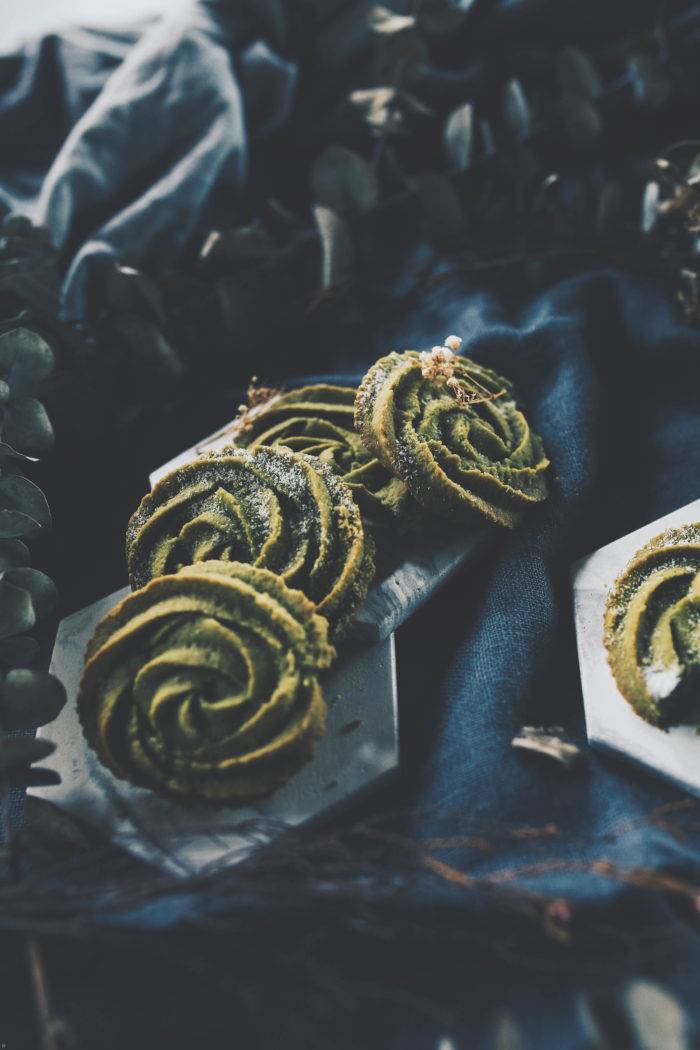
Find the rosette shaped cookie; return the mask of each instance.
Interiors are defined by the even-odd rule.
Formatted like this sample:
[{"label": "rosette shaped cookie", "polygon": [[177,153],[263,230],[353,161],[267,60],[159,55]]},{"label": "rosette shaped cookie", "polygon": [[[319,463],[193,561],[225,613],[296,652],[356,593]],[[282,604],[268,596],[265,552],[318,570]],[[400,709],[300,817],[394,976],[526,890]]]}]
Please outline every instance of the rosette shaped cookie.
[{"label": "rosette shaped cookie", "polygon": [[246,562],[278,572],[289,586],[303,591],[330,623],[334,638],[341,637],[366,593],[374,571],[372,544],[365,532],[359,510],[348,487],[324,464],[286,449],[262,447],[256,450],[230,449],[181,466],[161,480],[143,500],[130,521],[127,533],[127,557],[132,588],[141,587],[154,577],[177,572],[182,566],[213,560]]},{"label": "rosette shaped cookie", "polygon": [[233,442],[240,447],[281,446],[316,457],[328,466],[349,485],[367,523],[376,528],[386,528],[398,523],[405,523],[408,515],[414,521],[420,513],[403,482],[388,471],[365,447],[354,427],[355,388],[324,384],[314,384],[274,396],[267,403],[242,417],[242,425]]},{"label": "rosette shaped cookie", "polygon": [[700,522],[685,527],[668,530],[653,539],[639,550],[613,586],[607,601],[605,616],[605,640],[610,665],[620,691],[641,717],[655,725],[667,726],[684,722],[700,722]]},{"label": "rosette shaped cookie", "polygon": [[151,581],[145,588],[128,596],[100,622],[88,647],[77,705],[86,739],[113,774],[164,796],[194,803],[235,804],[266,796],[284,784],[309,758],[324,729],[326,708],[317,676],[335,655],[327,640],[327,624],[301,592],[288,588],[278,575],[246,564],[211,562]]},{"label": "rosette shaped cookie", "polygon": [[449,519],[471,521],[482,518],[513,528],[527,508],[547,497],[545,474],[548,463],[540,438],[532,432],[523,413],[516,407],[510,382],[471,360],[435,347],[434,353],[449,355],[449,365],[442,370],[442,359],[435,358],[435,367],[426,367],[426,354],[394,352],[379,360],[367,373],[358,389],[354,420],[366,446],[405,482],[415,499],[426,508]]}]

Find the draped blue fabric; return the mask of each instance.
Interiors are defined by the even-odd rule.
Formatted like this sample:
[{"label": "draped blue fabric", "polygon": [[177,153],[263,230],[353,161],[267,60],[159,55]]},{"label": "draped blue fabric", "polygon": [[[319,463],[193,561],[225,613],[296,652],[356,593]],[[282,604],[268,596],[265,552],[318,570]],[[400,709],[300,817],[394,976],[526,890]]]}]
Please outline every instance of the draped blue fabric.
[{"label": "draped blue fabric", "polygon": [[[332,306],[270,361],[279,379],[315,373],[351,381],[388,348],[430,347],[452,331],[464,336],[466,352],[512,378],[552,460],[552,497],[513,535],[495,534],[490,556],[465,568],[399,632],[397,641],[403,769],[400,785],[367,803],[363,816],[394,809],[402,836],[452,839],[438,854],[447,865],[475,876],[500,874],[538,893],[565,899],[580,925],[615,931],[620,952],[566,949],[554,964],[489,955],[485,943],[509,944],[508,919],[491,906],[473,905],[452,882],[426,884],[407,895],[402,916],[427,925],[445,908],[466,934],[461,948],[437,930],[426,952],[358,928],[338,935],[297,1001],[293,961],[309,952],[312,905],[291,899],[212,904],[212,934],[193,953],[212,964],[195,975],[157,939],[211,906],[187,893],[122,916],[123,925],[146,933],[143,952],[130,952],[117,941],[94,966],[57,976],[57,990],[86,1046],[213,1045],[225,1037],[240,1046],[435,1047],[446,1036],[459,1048],[517,1045],[492,1041],[497,1015],[505,1007],[522,1027],[527,1046],[556,1050],[592,1046],[580,1003],[584,990],[609,995],[632,976],[646,975],[676,993],[699,1025],[697,907],[645,889],[634,875],[642,868],[699,885],[697,810],[674,787],[622,762],[587,750],[568,575],[576,558],[700,496],[700,334],[682,321],[667,280],[577,255],[525,260],[517,252],[503,265],[479,268],[473,252],[442,256],[421,238],[410,201],[385,215],[385,279],[368,302]],[[48,225],[67,263],[64,313],[77,318],[89,310],[91,282],[109,257],[157,271],[218,220],[224,226],[243,220],[242,197],[259,162],[256,149],[278,130],[293,129],[285,146],[323,140],[324,108],[365,75],[350,32],[335,58],[322,45],[334,19],[361,20],[366,5],[333,2],[310,20],[302,4],[206,4],[123,34],[71,33],[28,44],[23,53],[0,58],[0,195]],[[241,396],[208,371],[174,402],[124,412],[122,426],[99,446],[60,443],[47,483],[57,525],[47,556],[68,605],[76,607],[123,583],[122,529],[153,467],[229,419]],[[475,4],[469,58],[460,73],[437,73],[430,83],[436,97],[490,97],[508,58],[536,71],[558,44],[577,41],[607,56],[625,36],[651,25],[657,4],[642,2],[576,4],[538,0]],[[580,773],[514,755],[510,739],[524,725],[562,725],[586,752]],[[251,928],[278,953],[266,986],[237,987],[246,1009],[234,1014],[226,986],[226,959]],[[21,996],[7,1003],[10,1032],[22,1031]],[[628,142],[631,171],[645,153],[633,127]],[[241,358],[240,381],[262,364]],[[697,62],[698,42],[690,33],[683,47]],[[637,1045],[620,1032],[610,1046]],[[615,148],[625,154],[624,127]]]}]

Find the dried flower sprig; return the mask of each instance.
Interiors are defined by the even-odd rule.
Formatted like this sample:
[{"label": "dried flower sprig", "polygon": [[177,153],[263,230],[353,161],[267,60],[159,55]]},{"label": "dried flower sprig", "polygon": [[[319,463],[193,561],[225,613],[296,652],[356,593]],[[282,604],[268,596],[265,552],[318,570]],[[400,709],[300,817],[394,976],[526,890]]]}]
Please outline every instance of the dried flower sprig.
[{"label": "dried flower sprig", "polygon": [[242,432],[250,428],[255,411],[268,404],[283,393],[282,389],[278,388],[259,385],[259,380],[257,376],[252,376],[246,393],[247,401],[238,406],[238,415],[229,428],[229,433],[233,434]]},{"label": "dried flower sprig", "polygon": [[450,380],[453,376],[455,354],[462,347],[462,338],[451,334],[444,341],[442,345],[433,347],[430,351],[420,352],[421,371],[424,378],[438,382]]},{"label": "dried flower sprig", "polygon": [[449,335],[442,345],[433,347],[430,351],[420,352],[421,371],[424,378],[440,383],[445,382],[446,387],[460,405],[475,405],[496,399],[504,395],[506,390],[490,392],[474,377],[470,375],[470,386],[454,375],[455,356],[462,346],[462,339],[455,335]]}]

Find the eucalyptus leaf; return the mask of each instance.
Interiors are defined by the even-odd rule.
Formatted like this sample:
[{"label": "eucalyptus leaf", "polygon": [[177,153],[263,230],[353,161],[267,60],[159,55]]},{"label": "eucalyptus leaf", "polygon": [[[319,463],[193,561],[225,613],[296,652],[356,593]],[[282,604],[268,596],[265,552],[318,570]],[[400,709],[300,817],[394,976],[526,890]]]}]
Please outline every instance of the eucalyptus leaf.
[{"label": "eucalyptus leaf", "polygon": [[0,664],[25,668],[36,659],[40,651],[40,647],[35,638],[28,636],[0,638]]},{"label": "eucalyptus leaf", "polygon": [[373,168],[363,157],[354,151],[343,146],[334,145],[328,147],[319,155],[312,169],[311,184],[315,204],[325,207],[342,216],[352,216],[361,214],[370,210],[376,205],[379,197],[379,188],[377,178]]},{"label": "eucalyptus leaf", "polygon": [[33,603],[30,595],[24,588],[15,586],[3,579],[0,583],[0,638],[6,638],[32,629],[37,621]]},{"label": "eucalyptus leaf", "polygon": [[602,94],[602,82],[595,65],[589,55],[578,47],[566,46],[559,52],[556,63],[557,75],[561,87],[565,93],[591,100],[597,99]]},{"label": "eucalyptus leaf", "polygon": [[50,346],[38,333],[23,327],[19,327],[0,335],[0,371],[8,381],[14,393],[39,383],[50,375],[54,367],[54,355]]},{"label": "eucalyptus leaf", "polygon": [[392,35],[412,29],[416,23],[416,18],[412,15],[401,15],[381,5],[376,5],[370,11],[368,18],[368,25],[375,32],[384,35]]},{"label": "eucalyptus leaf", "polygon": [[58,717],[66,701],[66,693],[63,685],[56,677],[45,672],[24,668],[10,670],[0,685],[0,725],[6,729],[25,729],[47,724]]},{"label": "eucalyptus leaf", "polygon": [[640,223],[640,228],[642,233],[647,234],[651,233],[655,226],[658,219],[658,207],[660,196],[660,187],[658,182],[652,181],[646,185],[643,196]]},{"label": "eucalyptus leaf", "polygon": [[29,455],[16,449],[6,442],[0,441],[0,458],[15,459],[24,463],[38,462],[38,457]]},{"label": "eucalyptus leaf", "polygon": [[472,103],[465,103],[451,112],[446,121],[444,129],[444,140],[447,153],[450,161],[457,171],[465,171],[470,165],[473,153],[474,115]]},{"label": "eucalyptus leaf", "polygon": [[13,448],[17,448],[31,455],[40,455],[49,451],[53,448],[55,440],[52,424],[42,403],[31,397],[12,398],[5,411],[2,433],[3,439]]},{"label": "eucalyptus leaf", "polygon": [[42,738],[26,737],[7,737],[0,739],[0,772],[5,773],[9,771],[29,765],[46,757],[55,751],[56,747],[53,743]]},{"label": "eucalyptus leaf", "polygon": [[669,99],[671,92],[671,82],[659,58],[654,55],[640,52],[630,54],[627,59],[627,67],[636,100],[641,104],[654,109],[661,109]]},{"label": "eucalyptus leaf", "polygon": [[11,527],[13,514],[25,516],[34,523],[34,532],[39,527],[49,527],[51,523],[51,514],[46,498],[39,487],[23,476],[15,474],[5,474],[0,477],[0,539],[23,535],[32,529],[15,532],[4,531],[3,522],[7,522],[7,527]]},{"label": "eucalyptus leaf", "polygon": [[314,218],[321,242],[322,252],[322,271],[321,284],[323,289],[333,288],[351,279],[354,274],[355,248],[351,232],[347,223],[330,208],[318,206],[313,209]]},{"label": "eucalyptus leaf", "polygon": [[685,180],[685,184],[689,186],[694,186],[700,184],[700,153],[696,153],[688,168]]},{"label": "eucalyptus leaf", "polygon": [[29,550],[25,544],[19,539],[4,539],[0,541],[0,572],[5,572],[6,570],[29,565],[30,557]]},{"label": "eucalyptus leaf", "polygon": [[58,592],[55,584],[51,578],[39,570],[31,567],[19,567],[5,571],[1,581],[23,589],[30,595],[37,621],[51,614],[57,606],[58,598]]},{"label": "eucalyptus leaf", "polygon": [[583,96],[565,93],[560,102],[564,127],[568,138],[572,145],[578,147],[587,147],[594,143],[601,133],[603,125],[601,115],[595,103],[591,100]]},{"label": "eucalyptus leaf", "polygon": [[101,292],[107,307],[117,313],[138,315],[161,324],[165,323],[165,312],[160,292],[154,282],[146,275],[140,271],[131,267],[116,264],[108,272]]},{"label": "eucalyptus leaf", "polygon": [[30,516],[19,511],[0,508],[0,538],[32,537],[39,531],[41,527],[40,523]]},{"label": "eucalyptus leaf", "polygon": [[442,173],[434,171],[424,171],[416,174],[415,179],[416,191],[426,216],[431,235],[442,248],[450,249],[459,245],[466,235],[468,224],[467,217],[459,197],[449,178]]},{"label": "eucalyptus leaf", "polygon": [[520,141],[531,135],[532,127],[532,117],[531,108],[521,82],[516,78],[510,78],[504,87],[503,108],[504,121],[513,136]]}]

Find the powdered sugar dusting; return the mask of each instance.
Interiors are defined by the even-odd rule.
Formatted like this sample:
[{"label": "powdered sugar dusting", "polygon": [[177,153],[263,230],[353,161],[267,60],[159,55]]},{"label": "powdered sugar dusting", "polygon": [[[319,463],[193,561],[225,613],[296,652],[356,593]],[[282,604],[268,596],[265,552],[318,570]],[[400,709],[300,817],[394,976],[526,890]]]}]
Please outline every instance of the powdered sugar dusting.
[{"label": "powdered sugar dusting", "polygon": [[678,663],[667,665],[657,662],[644,668],[644,677],[647,690],[654,700],[659,701],[666,699],[674,692],[680,683],[682,676],[682,670]]}]

